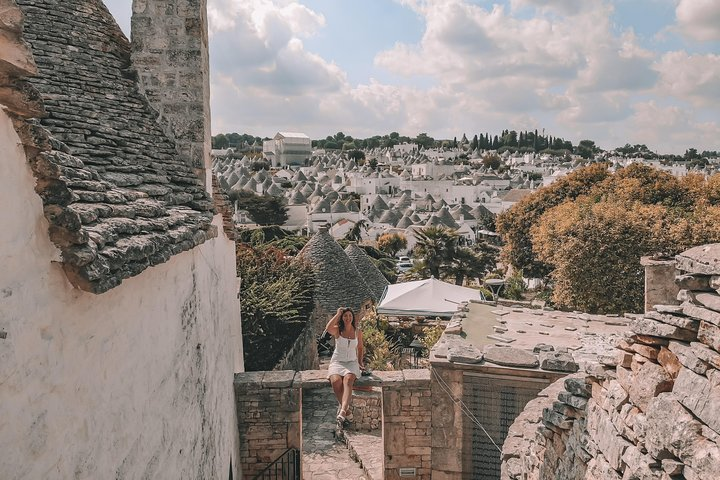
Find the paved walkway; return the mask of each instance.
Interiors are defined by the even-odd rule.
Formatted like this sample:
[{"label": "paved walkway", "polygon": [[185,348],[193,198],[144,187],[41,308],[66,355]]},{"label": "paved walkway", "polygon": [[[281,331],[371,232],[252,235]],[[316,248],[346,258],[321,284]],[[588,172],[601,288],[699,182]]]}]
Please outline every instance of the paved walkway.
[{"label": "paved walkway", "polygon": [[302,467],[304,480],[364,480],[368,479],[360,464],[351,459],[349,451],[345,444],[334,437],[337,402],[328,384],[327,388],[309,389],[303,390],[303,448]]}]

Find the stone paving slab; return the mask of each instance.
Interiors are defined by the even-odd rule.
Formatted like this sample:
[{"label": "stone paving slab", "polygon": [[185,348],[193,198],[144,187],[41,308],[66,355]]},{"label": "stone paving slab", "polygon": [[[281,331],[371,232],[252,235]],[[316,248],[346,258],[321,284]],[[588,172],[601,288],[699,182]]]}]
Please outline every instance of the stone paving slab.
[{"label": "stone paving slab", "polygon": [[350,453],[346,445],[340,441],[335,439],[335,419],[337,411],[337,402],[328,384],[327,388],[304,390],[303,395],[303,444],[302,467],[304,480],[368,480],[367,476],[360,465],[350,457]]},{"label": "stone paving slab", "polygon": [[360,462],[369,480],[383,480],[383,444],[380,432],[374,433],[356,432],[347,430],[345,433],[345,438],[352,456]]}]

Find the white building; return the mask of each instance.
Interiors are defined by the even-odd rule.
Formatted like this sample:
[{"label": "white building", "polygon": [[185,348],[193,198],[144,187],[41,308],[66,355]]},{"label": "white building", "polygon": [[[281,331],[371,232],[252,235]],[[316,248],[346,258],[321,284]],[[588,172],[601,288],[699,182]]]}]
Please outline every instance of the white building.
[{"label": "white building", "polygon": [[273,167],[292,165],[304,165],[306,160],[309,159],[312,153],[311,141],[309,137],[303,133],[289,132],[278,132],[271,140],[263,141],[263,155],[269,159]]}]

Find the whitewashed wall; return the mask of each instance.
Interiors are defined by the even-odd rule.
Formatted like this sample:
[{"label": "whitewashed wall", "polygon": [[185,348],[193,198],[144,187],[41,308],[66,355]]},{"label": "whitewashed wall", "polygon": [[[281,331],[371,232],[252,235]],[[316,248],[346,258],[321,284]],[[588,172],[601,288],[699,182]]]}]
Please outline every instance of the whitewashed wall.
[{"label": "whitewashed wall", "polygon": [[[96,295],[73,289],[57,263],[55,247],[49,242],[41,201],[33,190],[34,180],[8,117],[0,110],[0,147],[4,154],[0,164],[0,333],[0,377],[0,479],[112,479],[149,478],[178,479],[227,479],[231,460],[237,466],[238,439],[233,393],[233,370],[242,370],[242,351],[234,260],[234,244],[223,235],[126,281],[106,294]],[[219,214],[214,223],[221,225]]]}]

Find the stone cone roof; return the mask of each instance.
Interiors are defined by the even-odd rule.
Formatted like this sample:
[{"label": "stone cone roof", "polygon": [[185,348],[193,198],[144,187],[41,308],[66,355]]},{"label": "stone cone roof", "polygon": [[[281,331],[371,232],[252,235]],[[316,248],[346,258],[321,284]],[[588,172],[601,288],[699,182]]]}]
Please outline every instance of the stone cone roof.
[{"label": "stone cone roof", "polygon": [[345,252],[355,266],[365,282],[372,296],[373,301],[377,303],[380,301],[385,289],[389,283],[362,248],[355,243],[351,243],[346,247]]},{"label": "stone cone roof", "polygon": [[293,177],[293,181],[298,182],[307,180],[307,179],[300,169],[298,170]]},{"label": "stone cone roof", "polygon": [[289,200],[289,204],[292,205],[302,205],[306,203],[307,201],[300,191],[295,191],[291,196]]},{"label": "stone cone roof", "polygon": [[387,210],[389,207],[385,201],[379,196],[380,195],[376,196],[372,204],[371,203],[371,208],[377,211],[380,211]]},{"label": "stone cone roof", "polygon": [[395,226],[397,227],[395,228],[402,228],[404,229],[408,227],[413,225],[414,223],[411,219],[411,218],[406,215],[404,215],[398,222]]},{"label": "stone cone roof", "polygon": [[393,226],[395,226],[395,224],[397,220],[396,216],[393,212],[393,210],[387,210],[383,212],[383,213],[377,221],[380,223],[389,224]]},{"label": "stone cone roof", "polygon": [[365,301],[372,299],[372,295],[357,268],[342,248],[332,237],[326,229],[321,229],[308,242],[298,254],[298,258],[302,259],[312,266],[315,275],[315,301],[321,305],[327,312],[334,313],[338,308],[346,306],[352,308],[356,315]]},{"label": "stone cone roof", "polygon": [[347,207],[343,204],[339,198],[332,204],[331,208],[331,212],[334,213],[343,213],[347,212]]},{"label": "stone cone roof", "polygon": [[495,216],[492,212],[482,205],[478,205],[470,212],[475,218],[478,222],[480,224],[487,226],[492,224]]},{"label": "stone cone roof", "polygon": [[354,199],[350,198],[346,201],[346,205],[349,212],[359,212],[359,208],[357,204]]},{"label": "stone cone roof", "polygon": [[447,206],[443,206],[436,214],[446,226],[456,229],[460,227],[455,221],[449,211]]},{"label": "stone cone roof", "polygon": [[330,213],[331,209],[331,206],[327,199],[323,198],[316,204],[312,211],[312,213]]}]

